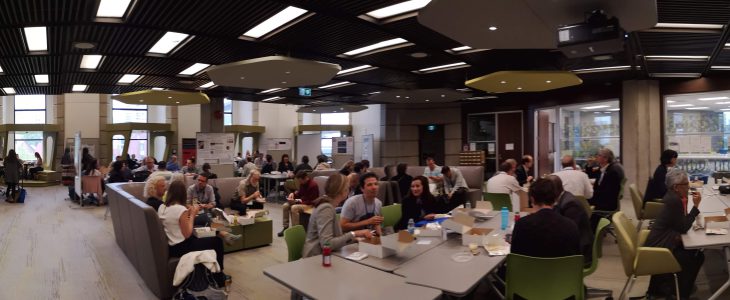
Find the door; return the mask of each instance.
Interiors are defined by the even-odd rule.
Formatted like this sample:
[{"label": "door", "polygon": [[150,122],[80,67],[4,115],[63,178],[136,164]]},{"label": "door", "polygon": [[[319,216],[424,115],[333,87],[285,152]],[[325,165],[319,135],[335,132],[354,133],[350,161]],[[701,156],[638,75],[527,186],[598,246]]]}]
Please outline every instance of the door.
[{"label": "door", "polygon": [[537,174],[550,174],[554,172],[554,155],[555,157],[554,133],[555,123],[551,120],[554,120],[555,109],[547,109],[545,110],[541,110],[537,112],[537,135],[536,139],[537,151],[537,157],[536,161],[538,172]]},{"label": "door", "polygon": [[523,129],[522,112],[511,112],[507,113],[497,113],[497,143],[499,159],[498,159],[500,163],[505,160],[511,158],[520,161],[523,154]]},{"label": "door", "polygon": [[426,157],[433,157],[438,165],[445,165],[445,135],[444,126],[439,124],[432,124],[430,125],[419,125],[419,161],[421,165],[426,165],[425,160]]}]

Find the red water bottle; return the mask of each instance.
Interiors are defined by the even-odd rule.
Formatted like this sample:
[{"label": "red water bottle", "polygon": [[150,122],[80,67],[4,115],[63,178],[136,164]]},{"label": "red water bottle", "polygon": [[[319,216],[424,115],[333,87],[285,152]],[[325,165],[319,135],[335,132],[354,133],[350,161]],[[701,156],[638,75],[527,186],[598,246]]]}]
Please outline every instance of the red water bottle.
[{"label": "red water bottle", "polygon": [[323,248],[322,255],[322,265],[325,267],[330,267],[331,265],[331,248],[329,242],[326,242]]}]

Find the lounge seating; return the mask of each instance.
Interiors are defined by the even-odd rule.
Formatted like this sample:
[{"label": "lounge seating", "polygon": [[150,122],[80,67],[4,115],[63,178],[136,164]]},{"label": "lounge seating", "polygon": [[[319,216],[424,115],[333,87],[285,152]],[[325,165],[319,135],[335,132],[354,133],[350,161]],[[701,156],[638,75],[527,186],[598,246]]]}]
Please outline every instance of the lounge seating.
[{"label": "lounge seating", "polygon": [[[482,199],[483,194],[482,189],[484,182],[484,168],[481,166],[453,166],[460,170],[466,181],[469,188],[469,191],[466,198],[471,202],[472,206],[478,201]],[[408,166],[406,173],[412,177],[423,175],[423,172],[426,166]],[[385,177],[383,167],[377,167],[369,169],[380,178]],[[391,203],[400,203],[401,198],[399,195],[395,195],[395,200]]]}]

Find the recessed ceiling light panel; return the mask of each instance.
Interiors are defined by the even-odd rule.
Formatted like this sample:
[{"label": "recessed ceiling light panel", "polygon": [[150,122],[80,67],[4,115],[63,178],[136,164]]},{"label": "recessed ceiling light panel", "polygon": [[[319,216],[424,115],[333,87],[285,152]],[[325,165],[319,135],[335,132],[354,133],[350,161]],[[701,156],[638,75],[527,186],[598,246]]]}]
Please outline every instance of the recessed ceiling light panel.
[{"label": "recessed ceiling light panel", "polygon": [[411,12],[420,9],[428,4],[432,0],[411,0],[409,1],[401,2],[397,4],[392,5],[368,12],[366,15],[379,20]]},{"label": "recessed ceiling light panel", "polygon": [[103,56],[101,55],[83,55],[80,65],[81,70],[82,69],[97,69],[100,63]]},{"label": "recessed ceiling light panel", "polygon": [[121,18],[125,15],[131,2],[131,0],[101,0],[96,16],[98,17]]},{"label": "recessed ceiling light panel", "polygon": [[209,66],[211,66],[209,64],[199,63],[195,63],[189,67],[179,73],[181,75],[193,75],[198,73]]},{"label": "recessed ceiling light panel", "polygon": [[48,84],[49,82],[49,75],[47,74],[36,74],[38,75],[34,75],[35,80],[37,84]]},{"label": "recessed ceiling light panel", "polygon": [[340,82],[332,84],[321,86],[317,88],[322,89],[330,89],[337,88],[341,87],[356,84],[348,81],[342,81],[344,82]]},{"label": "recessed ceiling light panel", "polygon": [[83,92],[87,89],[87,85],[83,85],[77,84],[72,86],[72,91],[77,92]]},{"label": "recessed ceiling light panel", "polygon": [[4,89],[3,87],[3,92],[4,90],[5,94],[11,95],[9,94],[16,94],[16,92],[14,88],[10,87],[5,87]]},{"label": "recessed ceiling light panel", "polygon": [[214,86],[216,84],[212,81],[210,82],[209,82],[198,87],[201,88],[206,89]]},{"label": "recessed ceiling light panel", "polygon": [[354,67],[349,69],[345,69],[338,72],[337,75],[340,76],[344,75],[357,73],[366,71],[371,70],[377,68],[370,65],[362,65],[360,66]]},{"label": "recessed ceiling light panel", "polygon": [[402,38],[396,38],[384,41],[383,41],[363,47],[352,50],[344,53],[343,55],[348,56],[353,56],[370,52],[373,52],[377,50],[389,47],[406,44],[408,41]]},{"label": "recessed ceiling light panel", "polygon": [[122,76],[118,82],[118,83],[127,84],[131,83],[137,80],[140,76],[141,75],[133,74],[126,74]]},{"label": "recessed ceiling light panel", "polygon": [[431,73],[444,71],[461,68],[467,67],[471,67],[470,66],[464,62],[457,62],[459,63],[455,63],[437,66],[420,69],[416,71],[413,72],[418,73]]},{"label": "recessed ceiling light panel", "polygon": [[46,27],[25,27],[24,30],[25,38],[28,50],[32,52],[35,51],[48,51],[47,35],[47,31]]},{"label": "recessed ceiling light panel", "polygon": [[174,49],[181,43],[189,37],[188,34],[173,32],[166,32],[152,47],[148,52],[158,54],[163,54],[165,55],[170,53]]},{"label": "recessed ceiling light panel", "polygon": [[280,27],[305,14],[308,10],[301,9],[293,6],[289,6],[278,13],[259,24],[254,27],[243,34],[243,36],[250,38],[257,39],[275,30]]}]

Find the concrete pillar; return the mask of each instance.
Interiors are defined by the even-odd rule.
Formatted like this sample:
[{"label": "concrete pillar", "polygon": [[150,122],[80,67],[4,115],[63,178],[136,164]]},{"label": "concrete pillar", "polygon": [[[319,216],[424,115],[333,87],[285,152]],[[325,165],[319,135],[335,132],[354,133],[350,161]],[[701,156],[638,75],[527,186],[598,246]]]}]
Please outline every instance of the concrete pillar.
[{"label": "concrete pillar", "polygon": [[623,82],[623,92],[621,104],[622,127],[621,131],[622,139],[621,161],[624,167],[628,181],[624,192],[625,198],[631,197],[628,191],[628,184],[635,183],[640,191],[644,190],[648,179],[652,174],[654,169],[659,163],[659,158],[662,150],[661,139],[662,124],[661,119],[661,101],[658,81],[650,80],[630,80]]}]

